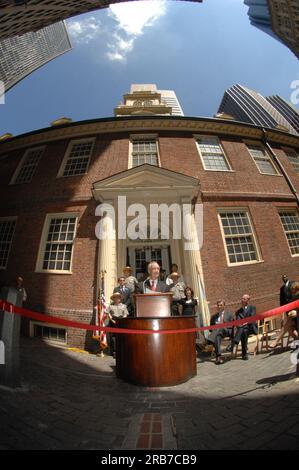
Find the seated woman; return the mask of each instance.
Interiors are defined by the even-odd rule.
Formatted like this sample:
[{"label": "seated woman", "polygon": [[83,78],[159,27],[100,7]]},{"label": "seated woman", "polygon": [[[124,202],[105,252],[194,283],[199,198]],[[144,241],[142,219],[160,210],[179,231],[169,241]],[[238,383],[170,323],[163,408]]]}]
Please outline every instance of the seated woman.
[{"label": "seated woman", "polygon": [[[277,337],[274,341],[270,343],[269,347],[275,349],[285,334],[287,333],[291,336],[296,340],[298,337],[297,322],[297,318],[299,309],[286,312],[286,319],[284,320],[284,324]],[[299,299],[299,282],[294,282],[291,286],[291,298],[292,296],[291,302]]]},{"label": "seated woman", "polygon": [[198,304],[198,302],[196,298],[194,298],[194,293],[190,286],[189,288],[188,285],[184,290],[185,298],[181,299],[179,302],[178,310],[180,315],[196,315],[196,308]]}]

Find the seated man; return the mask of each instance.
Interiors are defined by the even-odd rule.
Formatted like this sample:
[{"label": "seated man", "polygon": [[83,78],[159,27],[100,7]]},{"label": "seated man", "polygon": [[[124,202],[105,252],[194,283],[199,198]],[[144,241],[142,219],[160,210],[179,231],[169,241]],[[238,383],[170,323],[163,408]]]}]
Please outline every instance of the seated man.
[{"label": "seated man", "polygon": [[[241,340],[242,348],[242,359],[247,361],[249,357],[248,354],[248,348],[247,346],[248,342],[248,338],[250,334],[258,335],[258,329],[256,323],[246,323],[238,327],[237,326],[230,350],[232,352],[235,345],[238,345]],[[249,305],[250,296],[248,294],[244,294],[241,301],[241,308],[237,311],[235,315],[235,319],[238,320],[256,315],[256,307],[252,305]]]},{"label": "seated man", "polygon": [[143,282],[139,283],[135,290],[136,293],[154,293],[169,292],[170,288],[167,284],[159,279],[160,271],[160,267],[158,263],[154,261],[149,263],[148,268],[149,277],[145,280]]},{"label": "seated man", "polygon": [[[221,356],[221,342],[223,338],[228,337],[232,338],[232,333],[233,329],[232,328],[221,328],[213,330],[212,331],[208,339],[208,343],[212,343],[214,345],[216,354],[216,365],[221,364],[224,362]],[[211,317],[211,325],[215,325],[224,323],[229,322],[234,320],[234,317],[232,313],[225,310],[225,301],[219,300],[217,302],[217,306],[218,312]]]}]

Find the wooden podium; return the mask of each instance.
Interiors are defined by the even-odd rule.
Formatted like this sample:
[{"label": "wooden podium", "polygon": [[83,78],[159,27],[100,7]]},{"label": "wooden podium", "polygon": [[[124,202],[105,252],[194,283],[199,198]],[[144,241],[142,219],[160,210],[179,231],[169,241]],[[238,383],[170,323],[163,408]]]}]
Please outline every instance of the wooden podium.
[{"label": "wooden podium", "polygon": [[[196,375],[196,354],[195,333],[179,333],[180,329],[188,329],[196,327],[194,316],[171,316],[171,300],[172,294],[166,293],[157,293],[153,294],[136,294],[136,318],[129,317],[117,320],[116,328],[143,330],[152,330],[156,332],[152,334],[116,334],[116,373],[117,377],[134,384],[151,387],[170,386],[185,382]],[[159,334],[159,330],[178,330],[176,333]]]}]

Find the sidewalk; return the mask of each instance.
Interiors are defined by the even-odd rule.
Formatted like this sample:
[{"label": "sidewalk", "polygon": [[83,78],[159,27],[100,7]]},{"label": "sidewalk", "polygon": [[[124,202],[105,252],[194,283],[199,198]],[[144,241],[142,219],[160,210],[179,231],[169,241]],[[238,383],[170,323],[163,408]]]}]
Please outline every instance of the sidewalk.
[{"label": "sidewalk", "polygon": [[186,383],[178,386],[165,388],[144,388],[124,383],[114,376],[114,359],[108,357],[102,358],[86,353],[82,353],[44,343],[36,339],[23,339],[21,356],[23,388],[13,391],[0,387],[0,449],[134,449],[138,448],[153,449],[298,449],[299,445],[299,383],[294,378],[295,366],[290,363],[290,352],[261,354],[246,361],[237,358],[217,367],[207,355],[198,359],[198,376]]}]

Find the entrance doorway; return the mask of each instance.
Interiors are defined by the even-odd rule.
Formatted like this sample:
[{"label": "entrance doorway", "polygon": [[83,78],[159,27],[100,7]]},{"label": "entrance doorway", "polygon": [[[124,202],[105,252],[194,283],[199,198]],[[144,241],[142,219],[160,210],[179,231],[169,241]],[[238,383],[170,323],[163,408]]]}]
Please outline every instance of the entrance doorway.
[{"label": "entrance doorway", "polygon": [[134,274],[138,281],[142,281],[148,277],[148,273],[147,269],[148,263],[152,261],[156,261],[160,265],[161,271],[161,278],[166,277],[169,273],[171,262],[171,255],[169,246],[142,245],[140,246],[133,246],[127,248],[127,262],[133,269]]}]

